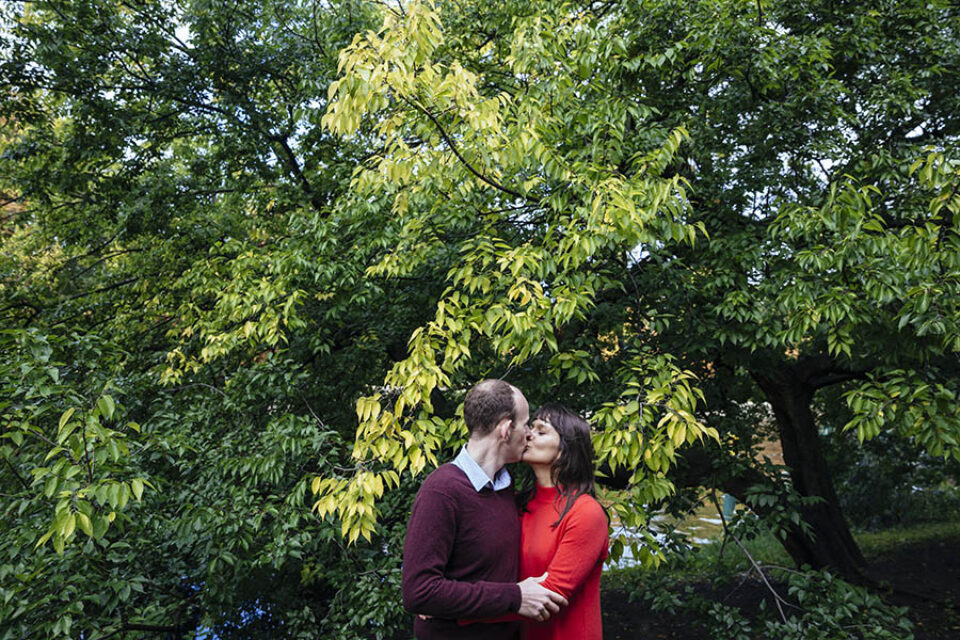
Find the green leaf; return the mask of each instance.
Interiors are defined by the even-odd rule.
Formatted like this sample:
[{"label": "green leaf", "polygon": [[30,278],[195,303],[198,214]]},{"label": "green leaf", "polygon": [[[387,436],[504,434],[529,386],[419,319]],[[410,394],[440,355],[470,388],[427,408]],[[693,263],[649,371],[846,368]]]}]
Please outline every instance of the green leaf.
[{"label": "green leaf", "polygon": [[90,537],[94,537],[94,532],[92,523],[89,517],[85,514],[81,512],[77,512],[76,515],[77,523],[80,528],[84,533]]},{"label": "green leaf", "polygon": [[63,430],[64,426],[69,420],[76,410],[73,406],[64,412],[61,416],[59,422],[58,432]]},{"label": "green leaf", "polygon": [[38,548],[42,546],[52,537],[55,532],[53,529],[51,529],[41,536],[36,543],[34,549]]},{"label": "green leaf", "polygon": [[109,396],[105,395],[99,398],[97,402],[97,407],[101,415],[108,420],[112,418],[115,408],[114,400]]},{"label": "green leaf", "polygon": [[106,516],[94,515],[92,519],[92,530],[93,532],[92,537],[96,540],[100,540],[109,528],[109,521]]}]

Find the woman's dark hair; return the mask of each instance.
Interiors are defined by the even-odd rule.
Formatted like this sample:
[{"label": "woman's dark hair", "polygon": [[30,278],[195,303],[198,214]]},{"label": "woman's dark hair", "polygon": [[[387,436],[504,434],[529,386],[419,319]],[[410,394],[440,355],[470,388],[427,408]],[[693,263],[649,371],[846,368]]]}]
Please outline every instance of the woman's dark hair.
[{"label": "woman's dark hair", "polygon": [[[536,420],[547,422],[556,430],[559,436],[559,455],[553,464],[551,470],[552,481],[558,489],[557,501],[563,501],[559,519],[551,526],[556,527],[571,508],[578,497],[585,494],[596,498],[594,479],[594,451],[591,439],[589,423],[566,407],[559,404],[550,403],[538,408],[530,419],[531,423]],[[536,482],[531,487],[520,494],[519,499],[522,511],[526,511],[526,506],[536,493]]]}]

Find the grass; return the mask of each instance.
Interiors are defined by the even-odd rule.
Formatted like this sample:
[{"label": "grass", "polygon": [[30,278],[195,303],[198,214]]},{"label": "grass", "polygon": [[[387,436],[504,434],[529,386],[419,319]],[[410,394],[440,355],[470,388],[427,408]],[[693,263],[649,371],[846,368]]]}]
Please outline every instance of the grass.
[{"label": "grass", "polygon": [[[686,523],[695,521],[707,511],[701,509],[678,527],[690,533],[690,537],[713,539],[712,543],[695,545],[688,557],[675,556],[656,569],[645,569],[641,567],[610,568],[603,573],[604,588],[615,589],[634,583],[645,574],[655,571],[659,576],[680,581],[700,580],[704,578],[744,572],[750,568],[750,561],[736,543],[731,540],[723,544],[720,526],[707,530]],[[941,539],[960,537],[960,521],[950,521],[937,523],[924,523],[869,532],[855,532],[854,536],[865,556],[870,559],[881,556],[899,546]],[[743,543],[753,558],[760,565],[793,567],[792,561],[781,545],[771,533]],[[716,512],[710,506],[708,517]]]},{"label": "grass", "polygon": [[[604,588],[621,588],[626,585],[634,583],[644,575],[655,573],[660,577],[679,581],[698,580],[708,576],[730,575],[748,570],[751,565],[749,559],[733,541],[722,544],[719,531],[714,543],[693,546],[690,554],[684,557],[672,556],[657,569],[645,569],[639,566],[623,568],[609,568],[603,573]],[[755,561],[763,565],[791,566],[792,562],[780,544],[771,533],[744,543]]]},{"label": "grass", "polygon": [[865,556],[869,558],[880,556],[894,548],[905,545],[933,540],[960,537],[960,521],[949,521],[936,523],[925,523],[870,532],[855,532],[854,536]]}]

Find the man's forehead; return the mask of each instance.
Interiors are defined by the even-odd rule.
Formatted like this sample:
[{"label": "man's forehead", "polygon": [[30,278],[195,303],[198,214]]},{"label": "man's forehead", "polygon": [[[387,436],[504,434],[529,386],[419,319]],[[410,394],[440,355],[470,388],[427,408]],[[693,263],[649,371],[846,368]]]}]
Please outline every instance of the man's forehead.
[{"label": "man's forehead", "polygon": [[514,386],[515,400],[516,408],[518,413],[529,412],[529,405],[526,399],[522,393]]}]

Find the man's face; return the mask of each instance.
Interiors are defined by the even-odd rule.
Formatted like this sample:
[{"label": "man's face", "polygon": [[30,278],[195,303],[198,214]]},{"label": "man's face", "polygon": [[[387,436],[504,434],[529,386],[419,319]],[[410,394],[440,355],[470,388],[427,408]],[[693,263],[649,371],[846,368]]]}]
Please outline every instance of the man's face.
[{"label": "man's face", "polygon": [[509,457],[505,462],[516,462],[520,460],[524,449],[529,431],[529,405],[522,393],[516,389],[515,396],[516,419],[512,421],[508,435],[507,442],[507,448]]}]

